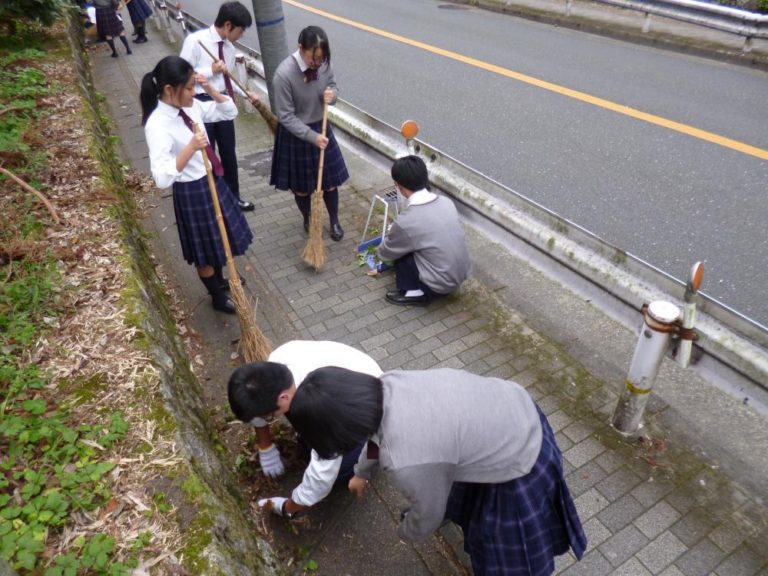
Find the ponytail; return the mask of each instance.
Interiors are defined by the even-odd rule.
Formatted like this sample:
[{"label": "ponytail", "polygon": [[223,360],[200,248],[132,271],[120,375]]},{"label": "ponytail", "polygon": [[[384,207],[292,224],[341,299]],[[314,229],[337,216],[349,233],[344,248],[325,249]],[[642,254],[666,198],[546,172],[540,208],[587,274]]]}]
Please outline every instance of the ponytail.
[{"label": "ponytail", "polygon": [[152,72],[145,74],[141,84],[140,98],[142,109],[142,125],[145,125],[150,115],[155,109],[164,89],[168,85],[177,90],[187,83],[194,70],[190,63],[178,56],[165,56],[155,67]]}]

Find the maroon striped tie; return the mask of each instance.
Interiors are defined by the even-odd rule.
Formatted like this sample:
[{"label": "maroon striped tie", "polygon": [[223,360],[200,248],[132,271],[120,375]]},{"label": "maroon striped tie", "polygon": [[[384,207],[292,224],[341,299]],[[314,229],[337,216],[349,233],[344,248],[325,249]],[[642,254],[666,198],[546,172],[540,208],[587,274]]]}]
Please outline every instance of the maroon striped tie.
[{"label": "maroon striped tie", "polygon": [[[224,79],[227,93],[234,102],[234,93],[231,81],[229,75],[229,71],[224,74]],[[224,55],[223,51],[224,41],[218,41],[218,55],[220,61],[224,62]]]}]

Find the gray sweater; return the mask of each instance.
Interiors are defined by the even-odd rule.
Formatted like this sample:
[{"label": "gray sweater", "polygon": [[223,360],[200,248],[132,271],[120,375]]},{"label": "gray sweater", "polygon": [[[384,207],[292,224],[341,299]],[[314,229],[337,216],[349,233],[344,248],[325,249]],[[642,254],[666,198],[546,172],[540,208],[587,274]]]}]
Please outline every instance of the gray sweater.
[{"label": "gray sweater", "polygon": [[447,294],[455,290],[468,276],[471,270],[471,260],[465,242],[464,233],[461,227],[457,211],[452,201],[446,197],[436,196],[431,201],[421,204],[412,204],[398,216],[378,249],[378,256],[383,260],[396,260],[413,252],[421,281],[431,289],[440,294]]},{"label": "gray sweater", "polygon": [[419,371],[391,371],[383,374],[383,418],[375,439],[379,445],[379,461],[368,460],[364,449],[354,471],[360,477],[369,478],[377,464],[390,475],[394,485],[410,503],[410,509],[398,530],[400,537],[412,541],[423,540],[438,528],[444,517],[448,496],[453,482],[501,483],[526,475],[537,460],[542,445],[542,430],[536,406],[526,391],[516,383],[451,369]]},{"label": "gray sweater", "polygon": [[321,121],[323,113],[323,93],[326,87],[332,88],[334,92],[334,104],[337,94],[337,88],[331,64],[323,65],[318,69],[318,79],[310,82],[304,82],[304,74],[294,55],[290,55],[282,61],[275,72],[273,80],[273,88],[275,95],[276,114],[281,125],[296,137],[309,142],[314,143],[318,135],[316,131],[310,129],[308,124]]}]

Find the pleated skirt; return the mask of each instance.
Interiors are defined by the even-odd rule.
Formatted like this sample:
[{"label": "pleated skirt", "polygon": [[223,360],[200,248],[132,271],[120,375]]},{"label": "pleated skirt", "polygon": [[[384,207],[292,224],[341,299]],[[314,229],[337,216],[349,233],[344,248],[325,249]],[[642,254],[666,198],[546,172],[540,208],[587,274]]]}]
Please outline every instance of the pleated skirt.
[{"label": "pleated skirt", "polygon": [[124,30],[123,24],[114,8],[110,7],[95,6],[96,18],[97,33],[101,36],[118,37]]},{"label": "pleated skirt", "polygon": [[[189,263],[197,267],[210,266],[225,266],[226,256],[213,205],[206,176],[196,181],[173,183],[173,203],[180,242],[184,259]],[[236,200],[222,177],[215,177],[215,182],[227,234],[232,254],[236,256],[244,254],[254,238],[245,217]]]},{"label": "pleated skirt", "polygon": [[[314,192],[317,186],[320,150],[313,144],[298,138],[278,123],[273,152],[270,183],[278,189],[309,193]],[[322,190],[329,190],[337,187],[344,183],[349,177],[348,171],[339,147],[329,123],[326,130],[326,135],[329,139],[329,143],[325,151]],[[318,122],[308,125],[314,130],[320,134],[322,122]]]},{"label": "pleated skirt", "polygon": [[127,5],[131,21],[134,26],[140,25],[153,14],[152,10],[145,0],[131,0]]},{"label": "pleated skirt", "polygon": [[543,413],[539,410],[543,433],[541,452],[531,472],[525,476],[502,484],[454,483],[447,505],[446,517],[460,526],[464,534],[464,548],[471,558],[474,576],[550,576],[554,570],[554,557],[568,552],[569,547],[580,560],[587,546],[586,538],[574,504],[563,475],[562,456],[556,444],[554,435]]}]

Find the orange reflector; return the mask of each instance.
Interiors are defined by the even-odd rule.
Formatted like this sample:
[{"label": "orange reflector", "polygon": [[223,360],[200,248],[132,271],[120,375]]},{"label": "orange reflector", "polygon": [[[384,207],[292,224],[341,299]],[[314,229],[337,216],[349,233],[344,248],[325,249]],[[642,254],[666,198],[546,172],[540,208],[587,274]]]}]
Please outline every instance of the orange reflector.
[{"label": "orange reflector", "polygon": [[416,122],[412,120],[406,120],[401,127],[401,133],[404,138],[409,139],[415,138],[419,131],[419,128]]},{"label": "orange reflector", "polygon": [[704,267],[702,262],[698,262],[693,265],[691,270],[690,279],[691,285],[694,291],[698,291],[703,278]]}]

